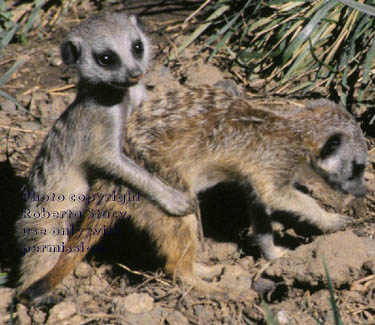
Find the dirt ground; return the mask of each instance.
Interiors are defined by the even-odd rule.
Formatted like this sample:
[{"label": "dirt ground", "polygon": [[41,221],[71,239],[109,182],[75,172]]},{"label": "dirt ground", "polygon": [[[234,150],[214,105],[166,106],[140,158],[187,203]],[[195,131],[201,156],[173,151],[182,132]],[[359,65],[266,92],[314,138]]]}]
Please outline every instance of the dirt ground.
[{"label": "dirt ground", "polygon": [[[91,13],[101,10],[94,2],[85,2],[69,13],[51,30],[41,30],[30,38],[26,45],[10,44],[0,61],[0,76],[21,56],[26,58],[22,68],[14,74],[3,90],[16,97],[28,111],[19,110],[12,102],[0,97],[0,216],[2,223],[0,230],[0,272],[8,273],[9,283],[0,287],[0,323],[7,324],[12,318],[21,324],[265,324],[272,317],[281,324],[335,324],[323,259],[328,269],[337,307],[344,324],[375,324],[375,138],[368,131],[369,163],[365,176],[369,192],[363,200],[336,193],[312,175],[300,182],[327,210],[351,215],[353,221],[346,230],[331,234],[322,234],[308,225],[296,224],[291,216],[274,215],[278,221],[275,241],[292,249],[288,255],[270,263],[263,259],[251,239],[251,232],[247,227],[241,191],[235,184],[220,184],[200,196],[206,248],[205,257],[213,264],[223,264],[223,272],[214,280],[227,290],[228,298],[203,297],[184,285],[174,283],[162,273],[162,262],[156,258],[155,249],[145,234],[137,232],[125,223],[118,225],[121,235],[103,239],[106,254],[92,253],[53,292],[55,300],[36,307],[10,304],[16,280],[15,269],[18,259],[13,232],[13,222],[22,209],[21,186],[43,138],[54,121],[74,98],[76,75],[61,63],[58,47],[64,34],[81,19],[87,18]],[[180,24],[196,7],[195,1],[135,1],[121,4],[109,0],[106,4],[110,10],[123,9],[142,14],[154,46],[155,62],[146,79],[152,98],[160,88],[178,87],[182,84],[198,85],[215,83],[233,76],[220,70],[220,66],[205,63],[206,53],[200,53],[194,45],[179,56],[178,60],[165,65],[169,51],[182,42],[188,30],[180,33]],[[253,96],[239,85],[241,96]]]}]

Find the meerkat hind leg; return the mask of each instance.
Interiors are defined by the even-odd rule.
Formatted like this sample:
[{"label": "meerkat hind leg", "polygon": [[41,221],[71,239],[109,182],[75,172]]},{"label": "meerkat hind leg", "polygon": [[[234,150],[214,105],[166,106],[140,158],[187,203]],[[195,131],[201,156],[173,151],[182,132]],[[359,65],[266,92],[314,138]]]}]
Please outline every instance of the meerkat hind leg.
[{"label": "meerkat hind leg", "polygon": [[274,245],[273,232],[270,215],[272,210],[262,201],[250,182],[246,184],[242,184],[246,195],[246,202],[248,214],[255,236],[255,240],[265,258],[269,260],[275,259],[284,255],[288,250],[285,248],[278,246]]},{"label": "meerkat hind leg", "polygon": [[156,210],[152,204],[142,206],[138,215],[135,214],[131,219],[135,226],[138,228],[147,230],[158,248],[159,255],[165,258],[165,270],[174,280],[178,280],[187,286],[192,288],[197,292],[204,295],[209,295],[220,296],[224,295],[224,290],[215,284],[203,280],[202,278],[207,278],[211,279],[221,273],[222,268],[217,266],[210,266],[195,262],[198,246],[198,222],[195,214],[188,215],[180,218],[176,218],[164,215],[160,210]]},{"label": "meerkat hind leg", "polygon": [[287,253],[288,249],[274,244],[273,231],[270,218],[269,209],[261,204],[257,203],[253,204],[249,207],[249,213],[251,221],[252,226],[255,234],[255,240],[265,258],[268,260],[272,260],[280,257]]}]

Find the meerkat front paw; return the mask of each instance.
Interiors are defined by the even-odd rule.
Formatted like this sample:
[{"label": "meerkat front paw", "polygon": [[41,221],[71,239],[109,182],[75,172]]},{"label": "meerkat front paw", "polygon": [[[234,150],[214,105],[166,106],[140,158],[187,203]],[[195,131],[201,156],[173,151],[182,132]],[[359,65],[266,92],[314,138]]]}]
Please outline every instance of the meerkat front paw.
[{"label": "meerkat front paw", "polygon": [[346,227],[352,221],[350,217],[343,215],[335,213],[330,213],[325,219],[321,221],[320,229],[325,232],[335,232]]},{"label": "meerkat front paw", "polygon": [[169,214],[175,216],[183,216],[187,215],[192,214],[196,211],[196,201],[184,193],[174,189],[171,189],[169,193],[164,193],[163,200],[158,200],[161,204],[163,209]]}]

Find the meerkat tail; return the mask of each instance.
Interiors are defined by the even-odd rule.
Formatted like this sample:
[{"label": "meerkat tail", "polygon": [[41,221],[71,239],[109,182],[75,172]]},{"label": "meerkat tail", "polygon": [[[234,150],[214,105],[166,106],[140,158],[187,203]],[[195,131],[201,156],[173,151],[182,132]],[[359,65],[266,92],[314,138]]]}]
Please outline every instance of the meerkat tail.
[{"label": "meerkat tail", "polygon": [[109,228],[116,222],[116,218],[96,218],[88,217],[88,213],[87,210],[80,228],[69,239],[65,247],[80,247],[81,242],[84,249],[77,251],[70,251],[66,250],[60,254],[58,261],[55,265],[46,275],[35,282],[18,295],[20,300],[29,302],[33,301],[37,298],[43,296],[58,285],[75,267],[87,254],[91,247],[97,243],[102,236],[102,233],[94,235],[92,233],[92,229],[99,229],[105,226]]}]

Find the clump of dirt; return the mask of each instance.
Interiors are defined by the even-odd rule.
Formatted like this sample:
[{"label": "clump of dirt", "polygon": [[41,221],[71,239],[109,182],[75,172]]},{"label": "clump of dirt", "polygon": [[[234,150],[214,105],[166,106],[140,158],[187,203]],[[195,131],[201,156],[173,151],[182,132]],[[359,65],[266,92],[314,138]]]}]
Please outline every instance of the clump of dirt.
[{"label": "clump of dirt", "polygon": [[[369,137],[369,165],[365,175],[369,191],[364,201],[335,192],[315,176],[303,174],[296,182],[326,209],[351,216],[354,222],[345,231],[323,235],[307,225],[298,226],[294,220],[275,214],[275,221],[282,221],[283,225],[275,224],[277,239],[290,249],[289,253],[276,261],[268,262],[263,259],[249,237],[241,195],[235,185],[219,186],[201,196],[206,249],[199,258],[224,267],[214,280],[218,286],[226,289],[227,298],[201,296],[181,283],[177,284],[166,278],[159,269],[162,263],[145,258],[153,255],[152,246],[142,235],[132,230],[124,230],[124,236],[108,246],[108,251],[115,250],[111,257],[93,254],[89,257],[90,263],[84,262],[53,291],[54,299],[36,307],[29,308],[20,304],[15,306],[12,315],[9,308],[14,288],[0,287],[0,322],[6,323],[14,316],[20,324],[248,324],[264,324],[268,307],[280,324],[333,324],[333,311],[329,301],[328,278],[332,283],[338,309],[345,324],[375,323],[375,162],[374,139]],[[54,121],[74,98],[75,76],[60,63],[58,47],[63,33],[67,28],[63,20],[61,26],[44,40],[32,39],[24,46],[13,44],[7,50],[5,59],[18,55],[29,55],[23,68],[15,74],[6,89],[28,109],[27,113],[19,109],[10,101],[0,98],[0,171],[5,182],[0,185],[0,212],[4,225],[12,225],[22,205],[20,187],[45,135]],[[153,34],[156,57],[154,66],[145,79],[152,98],[164,89],[176,88],[183,84],[198,85],[213,84],[233,77],[214,65],[205,63],[206,54],[193,47],[166,66],[165,45],[170,43],[156,33],[173,17],[179,17],[183,21],[183,16],[172,12],[148,17],[150,28],[157,32]],[[12,274],[16,266],[13,229],[3,226],[0,230],[0,271]],[[0,64],[0,75],[8,67]],[[247,91],[238,87],[243,97]],[[133,248],[143,254],[130,252]],[[89,16],[88,11],[79,15]],[[149,9],[154,2],[148,1]],[[225,198],[219,202],[215,197]],[[75,16],[71,14],[66,21]]]},{"label": "clump of dirt", "polygon": [[365,271],[361,269],[370,259],[370,254],[363,239],[357,236],[352,231],[348,230],[344,232],[339,232],[317,238],[310,244],[300,246],[283,258],[277,260],[265,271],[265,275],[269,277],[282,279],[287,285],[293,285],[297,283],[307,285],[310,287],[317,287],[322,284],[327,280],[326,267],[334,287],[339,288],[349,283],[353,280],[365,275]]}]

